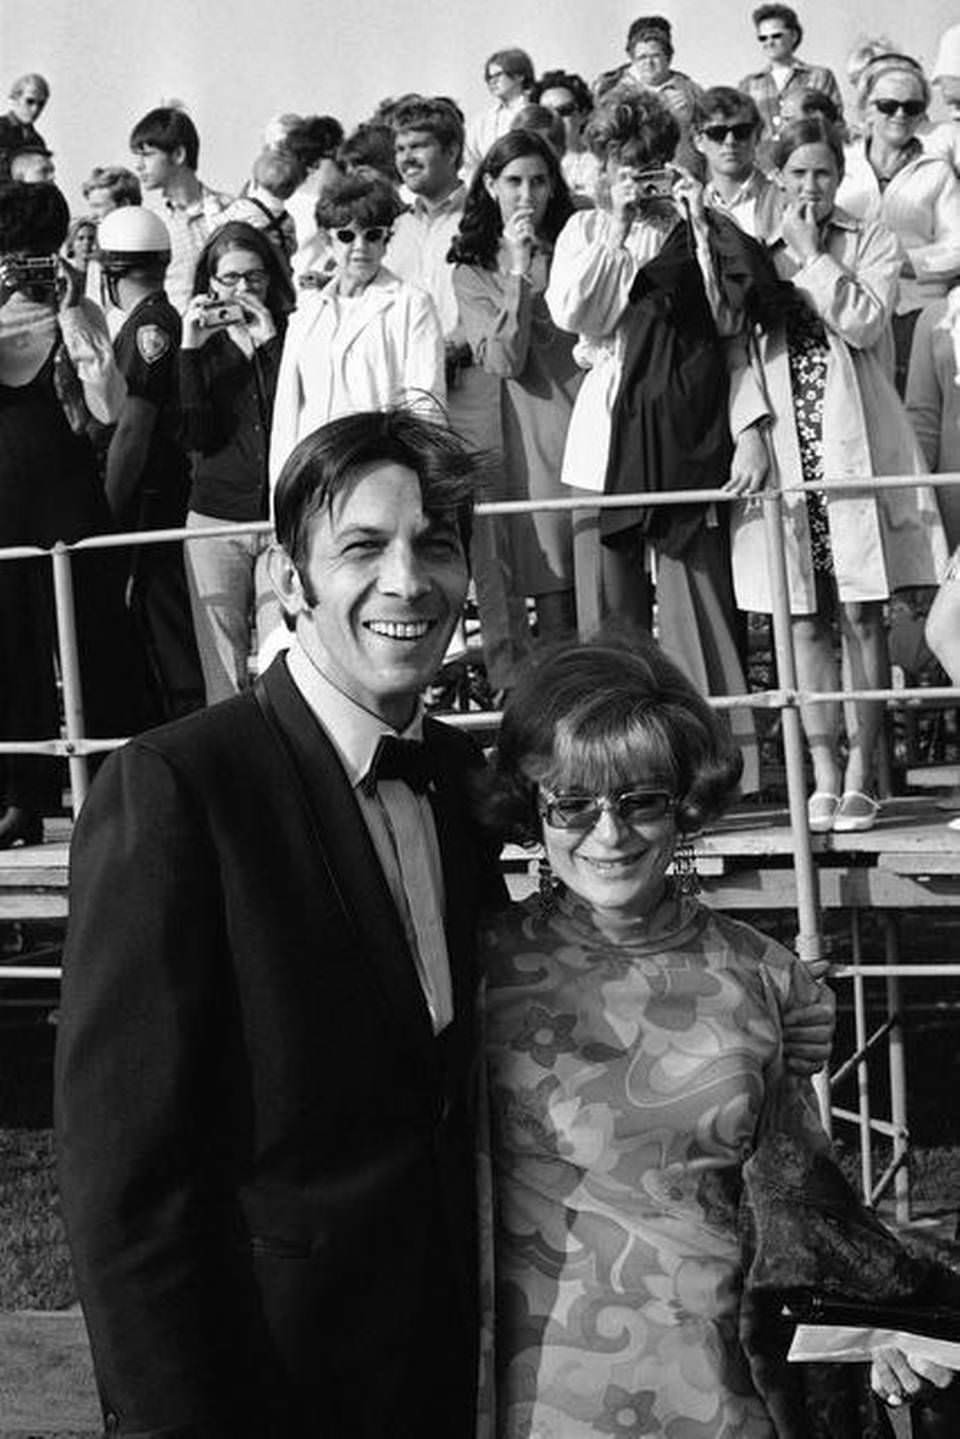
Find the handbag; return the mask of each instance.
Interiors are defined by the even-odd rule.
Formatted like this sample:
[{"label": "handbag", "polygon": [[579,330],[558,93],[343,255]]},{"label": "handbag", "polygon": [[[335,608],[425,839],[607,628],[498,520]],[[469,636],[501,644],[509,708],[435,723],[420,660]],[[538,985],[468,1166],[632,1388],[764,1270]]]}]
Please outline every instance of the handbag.
[{"label": "handbag", "polygon": [[960,1338],[960,1275],[932,1259],[912,1254],[861,1200],[840,1169],[821,1123],[811,1085],[781,1072],[771,1076],[752,1151],[743,1166],[739,1220],[744,1279],[739,1332],[755,1384],[770,1411],[779,1439],[858,1439],[890,1432],[883,1412],[869,1391],[866,1364],[789,1364],[786,1357],[797,1321],[877,1327],[880,1315],[896,1321],[896,1329],[934,1329],[939,1337]]}]

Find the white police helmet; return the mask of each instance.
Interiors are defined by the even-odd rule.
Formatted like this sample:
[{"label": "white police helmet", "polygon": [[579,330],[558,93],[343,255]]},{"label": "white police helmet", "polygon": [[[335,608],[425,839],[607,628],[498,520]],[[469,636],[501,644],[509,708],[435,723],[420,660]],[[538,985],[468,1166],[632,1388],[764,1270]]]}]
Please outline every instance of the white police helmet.
[{"label": "white police helmet", "polygon": [[147,268],[168,263],[171,255],[170,238],[165,225],[157,214],[141,206],[122,206],[108,213],[98,226],[98,257],[104,273],[108,275],[121,275],[132,269]]}]

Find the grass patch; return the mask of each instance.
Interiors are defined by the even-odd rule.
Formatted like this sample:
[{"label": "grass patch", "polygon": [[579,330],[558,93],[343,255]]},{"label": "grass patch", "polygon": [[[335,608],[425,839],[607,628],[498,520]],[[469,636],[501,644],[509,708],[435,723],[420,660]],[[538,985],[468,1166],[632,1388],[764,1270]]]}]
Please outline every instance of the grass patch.
[{"label": "grass patch", "polygon": [[0,1313],[18,1309],[60,1309],[76,1301],[76,1294],[56,1187],[53,1135],[49,1130],[0,1130]]}]

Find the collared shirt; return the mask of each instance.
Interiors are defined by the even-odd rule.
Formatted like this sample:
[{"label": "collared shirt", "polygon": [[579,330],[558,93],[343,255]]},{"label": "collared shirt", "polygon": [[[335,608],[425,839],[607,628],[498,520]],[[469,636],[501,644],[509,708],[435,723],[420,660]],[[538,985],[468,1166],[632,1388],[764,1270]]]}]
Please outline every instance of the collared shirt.
[{"label": "collared shirt", "polygon": [[[360,785],[369,771],[380,737],[396,733],[389,725],[345,695],[317,668],[295,637],[290,644],[287,662],[293,682],[333,743],[351,785],[408,939],[435,1034],[441,1032],[453,1019],[453,998],[444,928],[445,903],[439,845],[429,800],[398,780],[379,781],[374,796],[367,796]],[[423,714],[419,710],[400,738],[421,740]]]},{"label": "collared shirt", "polygon": [[170,302],[183,315],[191,297],[197,260],[208,239],[223,222],[223,213],[232,202],[232,197],[212,189],[201,182],[199,198],[185,206],[164,198],[159,212],[169,232],[171,245],[171,259],[166,275],[165,286]]},{"label": "collared shirt", "polygon": [[781,205],[781,192],[775,182],[755,166],[735,193],[730,198],[723,196],[711,181],[706,184],[704,198],[707,205],[730,217],[744,232],[766,243],[779,229]]},{"label": "collared shirt", "polygon": [[519,110],[530,103],[524,92],[506,102],[499,101],[471,118],[466,124],[463,163],[463,172],[468,177],[477,168],[492,144],[509,130]]},{"label": "collared shirt", "polygon": [[384,260],[385,267],[405,281],[416,284],[430,295],[438,312],[445,341],[461,340],[459,310],[452,279],[453,266],[447,262],[447,254],[462,219],[466,188],[461,183],[443,200],[433,204],[420,196],[414,196],[410,209],[397,218]]},{"label": "collared shirt", "polygon": [[761,116],[763,127],[758,155],[762,166],[770,163],[770,152],[783,126],[782,107],[785,97],[806,90],[818,90],[829,96],[842,114],[843,106],[842,96],[836,79],[829,67],[809,65],[795,58],[784,75],[775,75],[769,67],[746,76],[736,88],[752,98]]}]

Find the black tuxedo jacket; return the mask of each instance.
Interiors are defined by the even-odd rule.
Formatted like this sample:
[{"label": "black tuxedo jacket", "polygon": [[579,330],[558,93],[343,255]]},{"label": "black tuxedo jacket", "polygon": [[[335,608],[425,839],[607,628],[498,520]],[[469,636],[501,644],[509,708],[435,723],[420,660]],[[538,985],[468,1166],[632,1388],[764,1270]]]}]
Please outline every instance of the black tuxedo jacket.
[{"label": "black tuxedo jacket", "polygon": [[280,660],[249,693],[133,741],[104,764],[78,822],[72,853],[71,910],[58,1038],[57,1102],[62,1200],[109,1433],[200,1439],[277,1436],[466,1436],[471,1433],[476,1339],[473,1106],[476,1079],[474,947],[479,908],[502,897],[495,862],[468,817],[466,779],[479,757],[466,737],[428,719],[424,734],[440,768],[432,799],[443,863],[455,1021],[435,1039],[403,928],[342,765]]}]

